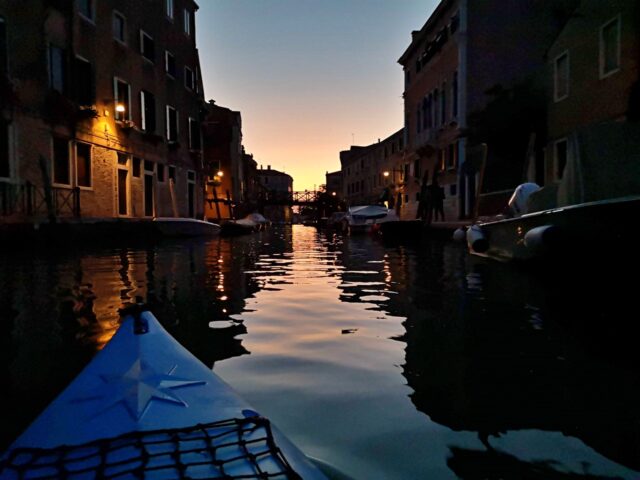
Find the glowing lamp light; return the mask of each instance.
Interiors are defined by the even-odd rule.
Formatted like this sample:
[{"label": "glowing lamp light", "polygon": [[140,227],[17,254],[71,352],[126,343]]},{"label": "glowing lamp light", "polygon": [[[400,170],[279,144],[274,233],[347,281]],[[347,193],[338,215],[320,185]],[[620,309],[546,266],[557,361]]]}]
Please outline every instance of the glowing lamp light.
[{"label": "glowing lamp light", "polygon": [[336,192],[332,192],[332,196],[336,196]]},{"label": "glowing lamp light", "polygon": [[224,175],[223,171],[219,170],[217,173],[217,176],[222,177]]},{"label": "glowing lamp light", "polygon": [[124,105],[119,103],[120,104],[117,104],[115,108],[116,112],[120,113],[124,113],[125,111],[125,107]]},{"label": "glowing lamp light", "polygon": [[384,171],[383,173],[384,177],[389,177],[390,173],[389,171]]}]

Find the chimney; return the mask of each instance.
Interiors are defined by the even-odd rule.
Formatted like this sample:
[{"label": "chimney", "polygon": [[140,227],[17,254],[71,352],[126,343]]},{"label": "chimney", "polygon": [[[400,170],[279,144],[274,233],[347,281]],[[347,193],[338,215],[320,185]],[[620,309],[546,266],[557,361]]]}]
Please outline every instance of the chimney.
[{"label": "chimney", "polygon": [[267,170],[271,170],[271,165],[268,165],[267,168]]}]

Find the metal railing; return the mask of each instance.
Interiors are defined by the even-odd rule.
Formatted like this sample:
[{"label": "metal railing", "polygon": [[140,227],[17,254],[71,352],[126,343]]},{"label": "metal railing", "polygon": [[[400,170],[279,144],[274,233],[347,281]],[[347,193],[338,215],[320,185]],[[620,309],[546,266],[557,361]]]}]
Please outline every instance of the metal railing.
[{"label": "metal railing", "polygon": [[34,185],[29,182],[22,184],[15,184],[0,182],[0,216],[6,217],[15,215],[24,217],[47,216],[51,219],[62,217],[80,217],[81,213],[80,204],[80,188],[43,187]]}]

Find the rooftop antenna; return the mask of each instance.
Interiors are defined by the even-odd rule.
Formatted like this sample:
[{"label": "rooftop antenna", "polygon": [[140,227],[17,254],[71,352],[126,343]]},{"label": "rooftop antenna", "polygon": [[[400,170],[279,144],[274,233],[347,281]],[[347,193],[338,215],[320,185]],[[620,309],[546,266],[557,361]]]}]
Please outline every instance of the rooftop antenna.
[{"label": "rooftop antenna", "polygon": [[350,134],[352,135],[352,145],[356,144],[355,143],[354,138],[354,133]]}]

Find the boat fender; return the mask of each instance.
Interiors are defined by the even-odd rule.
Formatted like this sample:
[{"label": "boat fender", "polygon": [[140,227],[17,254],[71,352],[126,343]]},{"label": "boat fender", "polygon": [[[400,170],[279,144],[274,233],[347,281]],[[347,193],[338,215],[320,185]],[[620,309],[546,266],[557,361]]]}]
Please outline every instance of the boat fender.
[{"label": "boat fender", "polygon": [[559,240],[560,230],[556,225],[544,225],[533,228],[526,232],[524,239],[524,243],[527,248],[528,249],[533,252],[540,252],[551,249]]},{"label": "boat fender", "polygon": [[466,230],[465,226],[460,228],[456,229],[453,234],[453,240],[456,242],[461,243],[465,241],[466,237]]},{"label": "boat fender", "polygon": [[489,243],[481,227],[477,225],[472,225],[467,229],[466,236],[467,242],[469,249],[473,251],[478,253],[482,253],[486,252],[489,248]]}]

